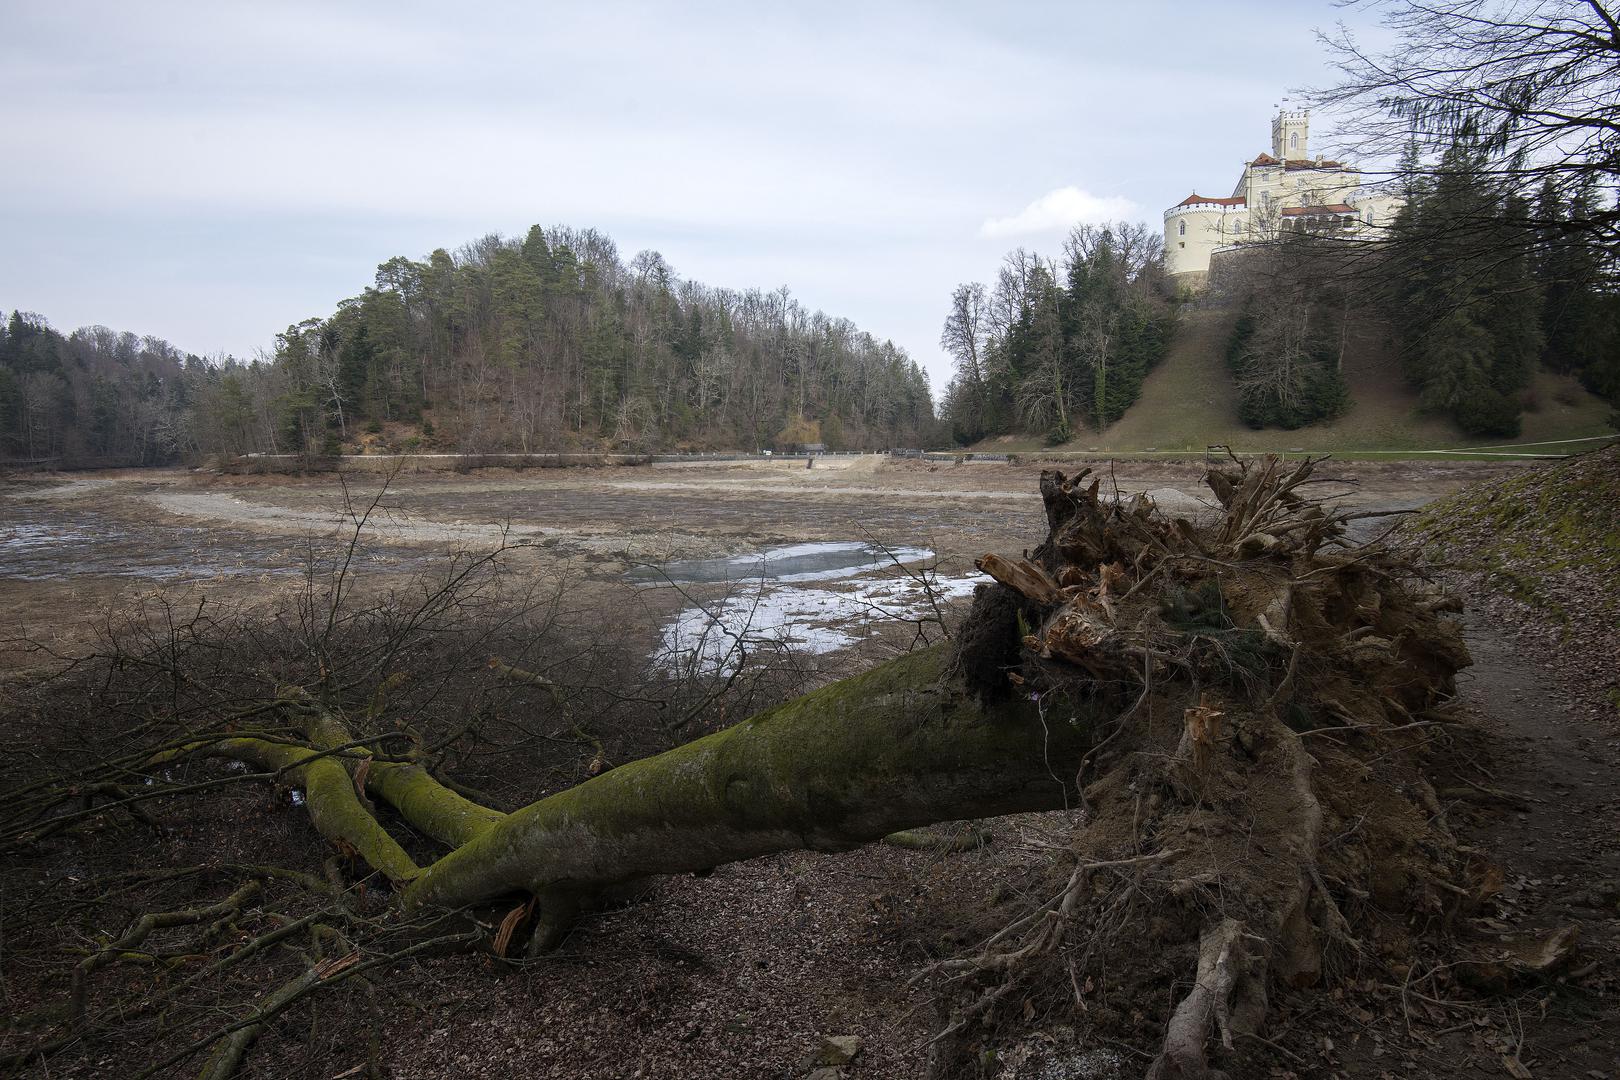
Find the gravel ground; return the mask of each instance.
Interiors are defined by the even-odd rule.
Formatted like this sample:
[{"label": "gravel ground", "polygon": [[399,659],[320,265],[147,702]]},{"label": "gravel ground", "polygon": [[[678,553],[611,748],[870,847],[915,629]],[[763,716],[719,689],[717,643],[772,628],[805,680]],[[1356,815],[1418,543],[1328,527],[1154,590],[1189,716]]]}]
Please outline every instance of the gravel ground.
[{"label": "gravel ground", "polygon": [[[406,974],[395,1000],[418,1000],[423,1008],[396,1003],[397,1022],[384,1031],[381,1061],[396,1080],[428,1080],[449,1076],[480,1078],[794,1077],[811,1071],[807,1060],[827,1037],[856,1037],[861,1051],[840,1074],[853,1080],[920,1076],[937,1019],[925,999],[904,986],[926,950],[959,947],[932,917],[979,905],[1003,876],[1003,857],[993,842],[987,849],[932,855],[877,844],[837,856],[796,852],[718,868],[710,876],[662,879],[636,902],[585,921],[556,955],[499,969],[486,959],[453,956],[431,961]],[[272,1076],[291,1072],[296,1042],[265,1047],[256,1064]],[[997,825],[998,842],[1013,837],[1019,820],[1035,823],[1052,815],[1029,815]],[[363,1060],[364,1048],[356,1045],[353,1058],[329,1060],[332,1075]]]}]

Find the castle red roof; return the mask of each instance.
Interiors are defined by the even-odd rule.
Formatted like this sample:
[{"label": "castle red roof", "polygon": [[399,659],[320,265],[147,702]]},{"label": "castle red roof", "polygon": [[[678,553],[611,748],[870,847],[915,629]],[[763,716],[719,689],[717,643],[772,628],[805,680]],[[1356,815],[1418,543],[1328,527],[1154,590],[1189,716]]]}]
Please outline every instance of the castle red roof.
[{"label": "castle red roof", "polygon": [[1226,205],[1246,205],[1246,199],[1242,196],[1223,198],[1205,197],[1194,193],[1176,205],[1185,206],[1200,203]]},{"label": "castle red roof", "polygon": [[1284,208],[1281,212],[1283,216],[1305,216],[1327,214],[1338,214],[1357,213],[1356,209],[1348,204],[1337,204],[1322,206],[1292,207]]},{"label": "castle red roof", "polygon": [[1263,153],[1247,164],[1251,167],[1281,166],[1290,171],[1324,169],[1347,170],[1347,166],[1340,162],[1328,160],[1321,161],[1310,159],[1292,159],[1283,161]]}]

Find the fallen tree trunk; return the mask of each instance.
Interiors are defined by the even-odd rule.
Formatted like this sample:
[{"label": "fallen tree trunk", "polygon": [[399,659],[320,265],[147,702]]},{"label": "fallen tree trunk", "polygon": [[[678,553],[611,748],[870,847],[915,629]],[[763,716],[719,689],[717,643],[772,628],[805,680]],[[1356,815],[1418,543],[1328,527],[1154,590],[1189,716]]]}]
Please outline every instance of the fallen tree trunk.
[{"label": "fallen tree trunk", "polygon": [[649,759],[632,762],[516,812],[426,869],[404,893],[407,906],[458,906],[521,890],[539,896],[582,895],[634,877],[705,870],[726,863],[788,849],[844,851],[900,830],[943,821],[1063,807],[1074,803],[1072,763],[1089,744],[1094,723],[1075,714],[1043,718],[1026,698],[1011,698],[989,705],[949,676],[947,647],[936,646],[801,697],[723,731]]},{"label": "fallen tree trunk", "polygon": [[[719,865],[786,850],[844,851],[921,825],[1072,806],[1078,799],[1073,764],[1090,747],[1100,716],[1074,707],[1044,711],[1023,694],[988,701],[957,677],[955,651],[939,644],[780,705],[729,728],[659,755],[630,763],[507,815],[472,802],[434,779],[420,763],[375,760],[330,711],[308,710],[303,724],[310,748],[237,737],[188,748],[186,752],[237,758],[280,773],[303,787],[312,822],[324,837],[348,848],[402,889],[406,909],[469,907],[520,893],[536,898],[530,953],[557,945],[576,917],[615,885],[657,875],[707,871]],[[454,850],[419,868],[358,799],[357,785],[387,802],[412,826]]]}]

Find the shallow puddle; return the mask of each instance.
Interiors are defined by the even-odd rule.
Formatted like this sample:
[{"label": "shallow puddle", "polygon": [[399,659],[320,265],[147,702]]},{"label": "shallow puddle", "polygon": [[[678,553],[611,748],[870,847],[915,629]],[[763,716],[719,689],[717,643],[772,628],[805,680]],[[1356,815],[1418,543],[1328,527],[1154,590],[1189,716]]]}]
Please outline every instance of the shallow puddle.
[{"label": "shallow puddle", "polygon": [[903,546],[888,548],[865,542],[819,542],[787,546],[754,553],[713,559],[672,561],[661,565],[636,567],[626,575],[630,581],[642,583],[667,582],[679,584],[768,580],[780,582],[804,582],[837,579],[900,563],[931,559],[934,553],[926,548]]},{"label": "shallow puddle", "polygon": [[[901,571],[900,564],[933,559],[932,550],[915,547],[888,548],[865,542],[823,542],[787,546],[745,555],[667,563],[657,567],[638,567],[628,575],[633,582],[682,584],[731,583],[734,587],[712,602],[690,604],[662,628],[659,648],[652,658],[656,667],[675,673],[725,675],[734,671],[752,655],[781,648],[819,655],[850,647],[878,632],[883,623],[932,617],[952,598],[970,594],[975,584],[989,579],[977,574],[943,577]],[[804,586],[854,577],[845,587]],[[894,572],[883,577],[871,574],[885,566]]]},{"label": "shallow puddle", "polygon": [[879,632],[883,624],[938,616],[950,599],[971,594],[975,585],[990,579],[976,575],[932,578],[927,588],[912,578],[863,581],[847,589],[773,587],[757,580],[711,605],[688,607],[663,628],[659,650],[653,658],[655,665],[670,672],[715,675],[730,675],[752,655],[782,648],[810,654],[823,654],[847,648]]}]

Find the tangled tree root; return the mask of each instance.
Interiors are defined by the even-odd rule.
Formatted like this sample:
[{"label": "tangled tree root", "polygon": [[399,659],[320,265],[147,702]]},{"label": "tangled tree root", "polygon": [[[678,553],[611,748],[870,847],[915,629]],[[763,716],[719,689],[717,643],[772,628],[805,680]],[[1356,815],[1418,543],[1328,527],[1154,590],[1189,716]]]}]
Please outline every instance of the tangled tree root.
[{"label": "tangled tree root", "polygon": [[1068,987],[1075,1012],[1088,1008],[1082,982],[1108,977],[1099,959],[1112,950],[1116,967],[1151,968],[1158,956],[1185,956],[1192,967],[1164,971],[1171,982],[1194,982],[1166,1022],[1154,1078],[1221,1076],[1209,1062],[1213,1032],[1223,1053],[1264,1023],[1269,985],[1311,986],[1331,963],[1375,963],[1361,936],[1367,912],[1417,910],[1447,918],[1468,896],[1461,861],[1412,754],[1446,718],[1456,671],[1470,662],[1457,625],[1443,616],[1457,605],[1428,587],[1409,558],[1379,543],[1352,544],[1349,516],[1305,495],[1317,463],[1308,460],[1286,470],[1270,458],[1211,471],[1206,479],[1223,512],[1201,522],[1163,517],[1147,495],[1124,501],[1102,497],[1099,482],[1048,471],[1041,480],[1050,534],[1030,558],[987,556],[978,563],[1007,593],[979,596],[958,663],[986,700],[1027,696],[1054,720],[1110,700],[1119,719],[1077,766],[1083,816],[1072,841],[1075,867],[1052,903],[1014,919],[972,956],[930,968],[948,990],[977,982],[944,1034],[960,1034],[1017,992],[1026,1002]]}]

